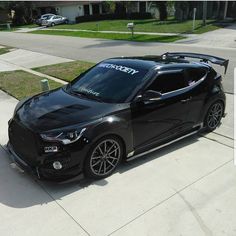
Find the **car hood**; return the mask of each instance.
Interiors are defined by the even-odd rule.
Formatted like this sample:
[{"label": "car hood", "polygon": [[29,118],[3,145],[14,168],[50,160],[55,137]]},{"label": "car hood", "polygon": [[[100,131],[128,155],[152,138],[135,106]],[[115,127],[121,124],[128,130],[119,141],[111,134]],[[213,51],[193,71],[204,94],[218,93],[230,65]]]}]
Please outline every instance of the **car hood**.
[{"label": "car hood", "polygon": [[64,89],[61,88],[59,89],[48,92],[35,96],[28,100],[18,109],[16,113],[16,117],[23,123],[32,129],[41,132],[69,126],[74,125],[80,125],[103,117],[113,113],[124,108],[121,104],[116,104],[104,103],[92,100],[91,100],[67,93]]}]

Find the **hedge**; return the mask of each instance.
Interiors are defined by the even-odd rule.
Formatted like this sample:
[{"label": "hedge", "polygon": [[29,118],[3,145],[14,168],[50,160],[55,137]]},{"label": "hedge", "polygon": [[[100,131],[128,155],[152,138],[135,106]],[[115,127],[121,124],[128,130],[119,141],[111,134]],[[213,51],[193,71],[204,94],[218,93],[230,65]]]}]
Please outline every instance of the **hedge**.
[{"label": "hedge", "polygon": [[79,23],[92,21],[107,20],[124,19],[129,19],[133,20],[140,19],[151,19],[152,17],[151,13],[146,12],[144,13],[135,13],[113,14],[104,14],[90,15],[80,16],[76,17],[76,23]]}]

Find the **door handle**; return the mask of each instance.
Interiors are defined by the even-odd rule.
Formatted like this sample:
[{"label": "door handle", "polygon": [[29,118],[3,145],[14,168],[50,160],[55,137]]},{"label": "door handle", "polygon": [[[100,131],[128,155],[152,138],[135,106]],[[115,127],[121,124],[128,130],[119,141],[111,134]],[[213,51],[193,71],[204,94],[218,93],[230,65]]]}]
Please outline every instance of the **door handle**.
[{"label": "door handle", "polygon": [[191,95],[189,98],[181,100],[181,103],[185,103],[191,100],[192,99]]}]

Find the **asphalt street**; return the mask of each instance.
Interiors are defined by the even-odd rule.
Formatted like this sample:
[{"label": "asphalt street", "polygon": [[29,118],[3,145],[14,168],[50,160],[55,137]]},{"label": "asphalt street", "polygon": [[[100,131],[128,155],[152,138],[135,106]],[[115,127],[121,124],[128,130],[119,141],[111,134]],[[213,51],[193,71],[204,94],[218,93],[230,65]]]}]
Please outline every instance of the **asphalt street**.
[{"label": "asphalt street", "polygon": [[[168,52],[180,51],[210,54],[229,59],[230,61],[227,73],[224,79],[223,84],[226,92],[233,93],[233,89],[234,85],[233,80],[233,73],[236,62],[236,48],[228,48],[212,47],[212,45],[204,45],[188,43],[162,44],[164,43],[148,43],[124,41],[119,41],[99,39],[94,39],[74,37],[61,36],[41,35],[25,33],[0,32],[0,44],[16,47],[33,51],[76,60],[82,60],[96,62],[107,58],[119,56],[126,56],[159,55]],[[219,70],[223,73],[223,68]]]}]

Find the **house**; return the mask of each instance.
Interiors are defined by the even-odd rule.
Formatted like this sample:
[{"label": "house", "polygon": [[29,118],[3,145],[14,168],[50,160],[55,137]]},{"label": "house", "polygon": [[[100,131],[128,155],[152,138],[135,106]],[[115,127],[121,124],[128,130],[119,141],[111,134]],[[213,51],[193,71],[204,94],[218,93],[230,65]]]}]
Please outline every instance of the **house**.
[{"label": "house", "polygon": [[76,21],[76,17],[80,16],[93,15],[98,15],[103,13],[102,10],[102,2],[100,1],[43,1],[39,2],[34,3],[36,11],[37,11],[37,15],[40,15],[48,13],[52,13],[64,16],[68,18],[71,23],[73,23]]},{"label": "house", "polygon": [[150,12],[150,2],[146,1],[131,1],[133,2],[128,2],[126,9],[126,13],[141,13]]},{"label": "house", "polygon": [[116,6],[116,12],[117,10],[120,14],[121,12],[124,13],[141,13],[151,12],[152,4],[152,2],[148,1],[117,1],[115,2]]},{"label": "house", "polygon": [[[48,13],[52,13],[64,16],[68,18],[70,22],[71,23],[72,23],[76,22],[76,18],[78,17],[92,15],[100,15],[108,13],[105,9],[104,10],[103,3],[105,1],[35,1],[34,4],[36,10],[36,14],[37,16]],[[125,2],[119,1],[121,2],[116,2],[116,4],[120,5],[120,11],[127,14],[132,13],[144,13],[148,12],[153,13],[153,9],[151,5],[151,2],[147,1],[133,1]]]}]

